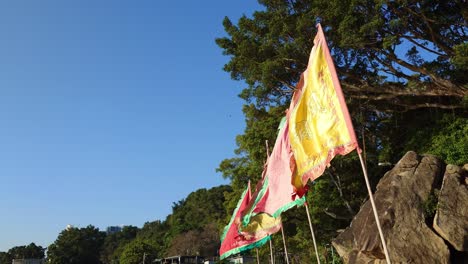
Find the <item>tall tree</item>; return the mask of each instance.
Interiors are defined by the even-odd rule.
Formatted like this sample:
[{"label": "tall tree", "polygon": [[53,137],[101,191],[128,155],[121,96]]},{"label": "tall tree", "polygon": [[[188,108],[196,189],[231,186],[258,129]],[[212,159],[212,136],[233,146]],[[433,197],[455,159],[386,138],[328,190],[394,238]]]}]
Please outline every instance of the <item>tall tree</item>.
[{"label": "tall tree", "polygon": [[463,97],[467,95],[466,59],[468,55],[468,30],[463,12],[464,1],[424,1],[406,0],[402,1],[360,0],[356,1],[300,0],[295,1],[261,0],[265,10],[254,13],[253,18],[243,16],[235,26],[230,19],[225,18],[224,24],[228,37],[217,39],[217,43],[231,59],[224,67],[235,80],[245,80],[248,86],[239,95],[249,101],[255,101],[258,106],[280,103],[289,97],[301,73],[306,67],[313,37],[316,33],[315,22],[321,21],[326,32],[345,93],[351,98],[366,102],[376,109],[390,111],[401,111],[418,108],[436,107],[441,108],[460,108]]},{"label": "tall tree", "polygon": [[10,264],[12,263],[12,259],[11,255],[6,252],[0,252],[0,264]]},{"label": "tall tree", "polygon": [[103,245],[102,249],[100,253],[100,260],[105,264],[111,264],[118,263],[119,258],[126,244],[130,242],[135,239],[139,230],[136,226],[124,226],[120,232],[113,233],[106,236]]},{"label": "tall tree", "polygon": [[172,209],[172,213],[163,221],[158,220],[146,223],[137,235],[137,240],[144,241],[154,246],[159,257],[163,257],[169,255],[189,254],[210,255],[216,255],[216,251],[219,245],[220,230],[226,223],[223,221],[226,217],[226,213],[224,208],[225,196],[231,192],[232,188],[226,185],[224,185],[208,189],[200,189],[191,193],[184,199],[173,204]]},{"label": "tall tree", "polygon": [[152,245],[154,245],[158,254],[158,257],[163,257],[163,253],[168,244],[169,230],[169,225],[166,221],[156,220],[152,222],[146,222],[137,235],[137,239],[145,241],[150,241]]},{"label": "tall tree", "polygon": [[133,241],[126,245],[120,257],[120,264],[141,264],[152,263],[153,259],[157,256],[157,252],[155,246],[150,243],[143,241],[137,239]]},{"label": "tall tree", "polygon": [[55,242],[48,247],[48,263],[53,264],[61,264],[65,263],[74,264],[80,264],[84,263],[91,264],[100,264],[101,262],[99,258],[100,251],[104,242],[105,237],[105,233],[91,225],[84,228],[76,228],[74,227],[63,230],[59,235]]},{"label": "tall tree", "polygon": [[8,252],[12,259],[40,259],[44,258],[45,254],[45,248],[38,246],[34,243],[30,243],[29,245],[22,246],[18,246],[11,248]]}]

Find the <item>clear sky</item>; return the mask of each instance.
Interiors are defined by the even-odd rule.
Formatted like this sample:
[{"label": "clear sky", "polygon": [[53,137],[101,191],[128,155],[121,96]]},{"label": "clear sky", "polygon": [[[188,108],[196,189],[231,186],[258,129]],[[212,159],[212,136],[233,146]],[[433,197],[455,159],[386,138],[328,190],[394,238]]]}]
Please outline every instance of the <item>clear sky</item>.
[{"label": "clear sky", "polygon": [[241,109],[242,102],[237,96],[244,83],[233,81],[222,68],[228,59],[214,41],[216,37],[224,36],[222,21],[225,15],[236,20],[243,14],[249,15],[260,8],[255,1],[181,0],[165,1],[149,0],[129,1],[102,0],[62,1],[22,1],[0,1],[0,251],[33,242],[46,248],[68,224],[83,227],[91,224],[103,229],[110,225],[135,225],[141,227],[145,222],[165,218],[171,211],[171,205],[199,188],[208,188],[227,183],[215,170],[222,159],[232,157],[235,146],[235,136],[243,131],[244,121]]}]

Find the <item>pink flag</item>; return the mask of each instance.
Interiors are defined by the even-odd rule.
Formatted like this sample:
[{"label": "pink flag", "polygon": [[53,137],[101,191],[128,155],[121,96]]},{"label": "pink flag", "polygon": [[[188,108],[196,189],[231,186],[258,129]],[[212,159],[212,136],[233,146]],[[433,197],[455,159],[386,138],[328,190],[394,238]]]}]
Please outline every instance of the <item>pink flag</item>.
[{"label": "pink flag", "polygon": [[305,197],[300,198],[296,195],[294,187],[291,183],[293,172],[295,165],[290,163],[295,161],[292,156],[291,146],[289,142],[289,124],[287,116],[285,122],[281,122],[278,135],[272,152],[267,162],[267,166],[262,180],[257,184],[257,188],[247,209],[242,214],[243,218],[242,225],[247,225],[252,217],[260,213],[266,213],[274,217],[278,217],[283,212],[297,205],[302,205],[305,201]]},{"label": "pink flag", "polygon": [[221,245],[219,253],[220,255],[220,259],[223,259],[231,255],[236,254],[249,249],[261,246],[269,240],[271,237],[264,233],[260,236],[261,235],[253,235],[246,236],[240,233],[238,228],[240,223],[240,212],[244,210],[247,206],[251,198],[250,185],[250,181],[247,188],[243,193],[241,198],[236,208],[233,213],[232,217],[229,223],[225,228],[221,238]]}]

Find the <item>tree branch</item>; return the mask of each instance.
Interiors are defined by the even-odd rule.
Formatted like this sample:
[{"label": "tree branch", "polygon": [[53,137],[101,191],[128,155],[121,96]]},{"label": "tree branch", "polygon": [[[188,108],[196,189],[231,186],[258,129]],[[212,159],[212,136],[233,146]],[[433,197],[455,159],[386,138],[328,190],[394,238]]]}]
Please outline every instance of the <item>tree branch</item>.
[{"label": "tree branch", "polygon": [[349,220],[353,218],[353,216],[346,216],[338,215],[335,213],[328,211],[328,208],[326,208],[322,211],[326,214],[331,217],[335,219],[342,220]]},{"label": "tree branch", "polygon": [[427,51],[446,58],[450,57],[446,54],[441,53],[434,50],[430,49],[427,47],[421,44],[414,40],[414,37],[406,35],[400,35],[404,38],[421,48]]},{"label": "tree branch", "polygon": [[[351,215],[355,215],[355,211],[352,208],[348,201],[344,198],[341,183],[341,181],[338,175],[334,175],[334,173],[330,170],[328,170],[328,174],[329,174],[332,181],[335,185],[339,193],[339,195],[348,211]],[[336,181],[335,179],[336,176]]]}]

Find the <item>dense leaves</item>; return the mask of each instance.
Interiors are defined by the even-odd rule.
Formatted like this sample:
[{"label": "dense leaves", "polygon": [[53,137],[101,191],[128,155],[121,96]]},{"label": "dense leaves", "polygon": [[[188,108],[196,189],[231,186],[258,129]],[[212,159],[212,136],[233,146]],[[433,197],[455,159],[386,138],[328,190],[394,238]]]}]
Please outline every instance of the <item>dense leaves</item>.
[{"label": "dense leaves", "polygon": [[301,73],[305,70],[315,31],[315,22],[322,21],[346,94],[350,97],[368,104],[372,108],[388,111],[401,111],[418,108],[436,107],[441,108],[459,108],[461,100],[467,94],[466,77],[463,73],[466,66],[468,31],[465,20],[462,15],[463,1],[370,1],[366,0],[352,1],[307,0],[289,1],[266,0],[260,1],[266,10],[255,12],[252,18],[243,16],[235,26],[227,17],[223,23],[228,36],[217,39],[217,43],[231,59],[224,68],[236,80],[244,80],[248,86],[240,93],[240,97],[259,106],[279,104],[290,95]]},{"label": "dense leaves", "polygon": [[48,247],[48,263],[53,264],[61,264],[65,263],[72,264],[80,264],[84,263],[91,264],[99,264],[101,263],[99,259],[100,251],[104,242],[105,237],[105,233],[91,225],[83,228],[70,227],[61,232],[55,242]]},{"label": "dense leaves", "polygon": [[120,257],[120,264],[141,264],[152,263],[152,261],[157,255],[157,251],[155,246],[147,242],[139,240],[135,240],[126,245]]},{"label": "dense leaves", "polygon": [[9,255],[14,259],[29,259],[27,258],[36,259],[40,259],[44,258],[45,253],[45,249],[40,246],[38,246],[34,243],[30,243],[29,245],[23,246],[18,246],[11,248],[8,252]]},{"label": "dense leaves", "polygon": [[0,252],[0,264],[11,264],[13,259],[43,259],[45,255],[45,248],[39,246],[34,243],[30,243],[29,245],[21,246],[16,246],[8,250],[8,252]]},{"label": "dense leaves", "polygon": [[223,220],[227,217],[224,207],[225,195],[232,191],[231,187],[223,185],[209,189],[200,189],[191,193],[184,199],[173,204],[173,212],[167,217],[165,221],[157,221],[146,223],[137,236],[140,239],[144,239],[151,242],[158,248],[160,257],[170,255],[186,254],[212,256],[216,255],[219,245],[220,229],[226,224]]},{"label": "dense leaves", "polygon": [[10,264],[12,261],[12,259],[10,255],[6,252],[0,252],[0,264]]},{"label": "dense leaves", "polygon": [[102,249],[100,253],[100,259],[102,263],[106,264],[110,264],[117,263],[120,256],[126,245],[134,239],[135,239],[137,234],[139,230],[137,227],[131,226],[124,226],[120,232],[113,233],[106,236]]}]

